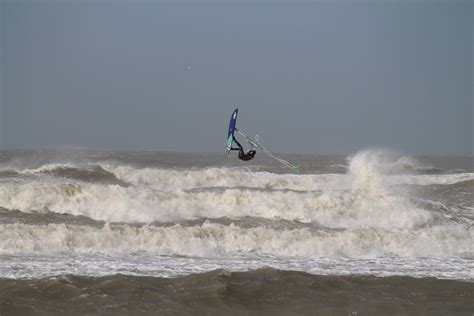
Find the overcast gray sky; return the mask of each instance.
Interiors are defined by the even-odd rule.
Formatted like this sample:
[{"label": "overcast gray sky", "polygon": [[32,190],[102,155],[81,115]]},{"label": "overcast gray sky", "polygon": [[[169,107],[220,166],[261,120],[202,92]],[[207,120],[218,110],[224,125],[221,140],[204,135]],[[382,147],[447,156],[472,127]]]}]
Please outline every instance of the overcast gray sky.
[{"label": "overcast gray sky", "polygon": [[1,1],[1,127],[3,148],[28,148],[74,146],[113,149],[138,149],[180,151],[224,151],[228,119],[236,106],[240,108],[239,127],[251,135],[259,133],[261,142],[277,152],[328,153],[349,153],[366,147],[384,147],[414,154],[473,155],[473,1],[327,1],[323,2],[257,1],[250,2],[114,1]]}]

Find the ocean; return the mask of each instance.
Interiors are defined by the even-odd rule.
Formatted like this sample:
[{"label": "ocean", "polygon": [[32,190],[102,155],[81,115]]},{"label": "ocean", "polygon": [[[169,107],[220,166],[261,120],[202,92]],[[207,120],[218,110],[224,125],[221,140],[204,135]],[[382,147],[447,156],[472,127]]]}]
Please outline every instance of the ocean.
[{"label": "ocean", "polygon": [[230,155],[213,153],[121,152],[69,149],[0,151],[0,314],[129,314],[290,315],[297,314],[340,315],[474,315],[474,157],[413,157],[382,149],[363,150],[347,156],[285,155],[281,157],[302,166],[299,175],[259,153],[252,162],[239,162],[234,152]]}]

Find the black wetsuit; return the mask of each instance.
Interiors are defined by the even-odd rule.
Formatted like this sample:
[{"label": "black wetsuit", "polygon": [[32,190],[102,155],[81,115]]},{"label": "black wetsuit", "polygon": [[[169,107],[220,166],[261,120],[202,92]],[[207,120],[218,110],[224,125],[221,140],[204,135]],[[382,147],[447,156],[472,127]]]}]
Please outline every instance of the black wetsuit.
[{"label": "black wetsuit", "polygon": [[238,158],[243,161],[248,161],[254,158],[256,151],[253,149],[249,150],[249,152],[245,153],[244,152],[242,145],[237,141],[235,137],[233,137],[233,141],[240,147],[238,148],[233,148],[232,146],[231,150],[239,150]]}]

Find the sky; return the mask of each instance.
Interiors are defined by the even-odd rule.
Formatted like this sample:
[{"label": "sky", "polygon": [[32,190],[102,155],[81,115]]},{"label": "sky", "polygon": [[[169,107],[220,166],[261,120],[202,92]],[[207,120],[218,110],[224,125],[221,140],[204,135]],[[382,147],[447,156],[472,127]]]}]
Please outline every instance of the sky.
[{"label": "sky", "polygon": [[229,118],[234,108],[239,107],[238,127],[249,135],[258,134],[262,143],[276,152],[297,153],[344,154],[367,148],[386,148],[411,154],[442,155],[473,155],[473,73],[474,1],[226,1],[44,1],[0,0],[0,144],[1,148],[52,148],[75,147],[99,149],[210,152],[224,151]]}]

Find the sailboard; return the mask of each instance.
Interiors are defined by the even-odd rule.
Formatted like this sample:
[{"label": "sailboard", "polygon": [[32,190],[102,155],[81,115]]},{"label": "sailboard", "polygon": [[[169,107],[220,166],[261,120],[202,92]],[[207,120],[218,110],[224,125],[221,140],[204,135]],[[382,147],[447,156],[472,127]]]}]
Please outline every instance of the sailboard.
[{"label": "sailboard", "polygon": [[251,145],[252,149],[258,149],[267,155],[272,158],[291,169],[298,174],[300,168],[299,166],[291,163],[283,159],[276,156],[267,149],[260,144],[257,138],[253,139],[245,134],[236,127],[237,118],[238,114],[238,109],[235,109],[232,114],[229,123],[227,138],[226,149],[227,155],[231,151],[232,145],[234,141],[234,135],[237,131],[241,136],[245,138],[250,145]]},{"label": "sailboard", "polygon": [[300,169],[300,167],[285,160],[276,156],[267,149],[260,144],[259,141],[248,136],[241,131],[239,129],[235,128],[235,132],[236,130],[240,135],[246,139],[248,143],[253,147],[251,148],[259,149],[265,154],[291,169],[296,173],[299,173]]},{"label": "sailboard", "polygon": [[233,142],[234,133],[236,129],[236,124],[238,112],[238,109],[235,109],[232,114],[230,119],[229,124],[227,139],[226,150],[227,153],[228,155],[231,150],[231,149]]}]

